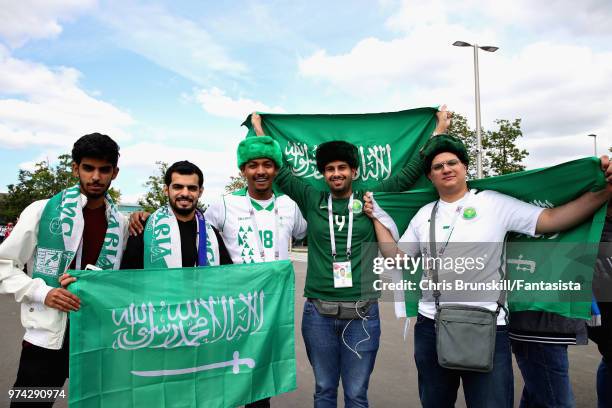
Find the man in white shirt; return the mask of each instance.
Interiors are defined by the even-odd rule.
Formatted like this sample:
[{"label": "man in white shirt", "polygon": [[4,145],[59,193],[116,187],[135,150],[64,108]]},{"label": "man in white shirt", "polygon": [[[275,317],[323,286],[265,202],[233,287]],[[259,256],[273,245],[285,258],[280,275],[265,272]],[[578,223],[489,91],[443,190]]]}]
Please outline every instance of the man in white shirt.
[{"label": "man in white shirt", "polygon": [[[242,175],[247,181],[247,187],[222,197],[210,205],[206,212],[207,220],[220,231],[226,246],[234,263],[246,263],[265,262],[288,259],[288,248],[292,236],[301,240],[306,234],[306,223],[296,203],[287,196],[272,189],[274,179],[282,165],[282,154],[278,142],[267,136],[246,138],[239,144],[237,153],[238,165]],[[247,408],[270,407],[270,397],[247,405]]]},{"label": "man in white shirt", "polygon": [[[61,191],[50,199],[37,201],[28,206],[22,213],[12,233],[0,246],[0,294],[13,294],[17,302],[21,302],[21,319],[25,332],[17,377],[14,387],[62,387],[68,375],[68,311],[79,310],[80,299],[61,286],[58,278],[68,269],[84,269],[89,263],[103,269],[119,269],[123,249],[127,240],[127,221],[113,203],[107,192],[118,173],[119,146],[109,137],[98,133],[82,136],[75,144],[72,151],[72,172],[79,180],[79,184]],[[33,277],[28,276],[24,271],[26,264]],[[52,406],[52,402],[39,406]],[[21,406],[15,402],[10,406]]]},{"label": "man in white shirt", "polygon": [[247,187],[221,197],[210,205],[206,211],[206,219],[220,231],[226,246],[234,263],[252,263],[288,259],[288,249],[292,236],[300,240],[306,233],[306,223],[296,203],[287,196],[272,189],[275,176],[283,164],[280,146],[270,136],[245,138],[239,145],[237,154],[239,169],[247,181]]},{"label": "man in white shirt", "polygon": [[[459,256],[476,258],[486,252],[487,256],[478,272],[464,278],[478,282],[500,281],[502,268],[502,247],[507,231],[513,231],[529,235],[562,231],[578,224],[585,220],[610,198],[612,189],[609,183],[605,190],[586,193],[577,199],[558,208],[544,209],[493,191],[469,191],[466,181],[468,158],[466,148],[459,139],[445,134],[431,138],[421,151],[424,161],[424,171],[438,192],[440,199],[425,206],[419,210],[400,239],[400,252],[388,230],[374,217],[374,223],[382,254],[386,257],[394,257],[402,252],[412,257],[446,257]],[[433,291],[424,290],[418,308],[419,313],[415,327],[415,359],[418,371],[420,400],[424,407],[454,407],[460,380],[462,384],[468,407],[513,407],[513,379],[510,343],[506,326],[506,307],[497,307],[498,292],[486,301],[475,302],[453,301],[447,303],[476,305],[498,312],[493,369],[487,373],[445,368],[439,365],[436,344],[436,332],[433,319],[436,313]],[[430,220],[434,206],[438,206],[435,215],[435,230],[436,254],[430,254]],[[601,160],[610,183],[612,170],[606,157]],[[376,216],[376,205],[367,201],[365,212]],[[450,254],[451,248],[447,243],[462,243],[455,246],[455,254]],[[432,276],[424,273],[423,280],[430,281]],[[440,297],[440,305],[444,304],[444,290]],[[450,274],[456,273],[451,269]]]}]

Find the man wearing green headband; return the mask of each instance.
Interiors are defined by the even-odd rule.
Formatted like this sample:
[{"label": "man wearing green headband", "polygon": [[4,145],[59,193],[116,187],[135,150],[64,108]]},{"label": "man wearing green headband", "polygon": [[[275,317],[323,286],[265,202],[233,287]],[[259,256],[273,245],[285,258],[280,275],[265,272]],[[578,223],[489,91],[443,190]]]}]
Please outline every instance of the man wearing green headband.
[{"label": "man wearing green headband", "polygon": [[[468,157],[464,144],[456,137],[440,135],[429,140],[422,150],[423,170],[438,192],[440,199],[421,207],[398,242],[404,243],[398,248],[390,232],[376,217],[380,214],[375,201],[367,199],[365,212],[373,217],[381,254],[388,258],[408,256],[434,260],[425,267],[421,285],[422,291],[414,337],[414,354],[418,372],[420,399],[424,407],[451,407],[455,405],[458,387],[462,383],[467,405],[475,407],[513,407],[513,379],[510,343],[507,326],[507,311],[504,291],[488,291],[486,299],[473,299],[483,293],[471,292],[469,302],[447,289],[434,288],[431,283],[446,282],[438,278],[438,272],[451,282],[458,276],[453,268],[436,266],[435,259],[480,258],[486,252],[482,266],[461,273],[460,279],[478,283],[500,281],[500,270],[503,281],[503,245],[507,232],[512,231],[531,236],[565,230],[577,225],[589,217],[611,197],[612,187],[609,183],[605,189],[597,192],[587,192],[575,200],[557,208],[545,209],[493,191],[477,191],[469,189],[466,180]],[[439,327],[440,310],[449,305],[464,307],[478,306],[494,313],[492,323],[497,334],[492,342],[493,366],[490,371],[475,371],[468,363],[459,370],[456,365],[449,369],[443,354],[440,360]],[[610,183],[612,167],[608,167],[608,158],[604,157],[601,164]],[[485,354],[483,344],[474,344],[479,353]]]},{"label": "man wearing green headband", "polygon": [[[380,328],[377,299],[381,294],[372,288],[375,275],[371,266],[376,254],[362,252],[362,243],[376,241],[372,221],[362,213],[362,192],[354,191],[352,186],[359,164],[357,149],[354,145],[343,141],[331,141],[319,145],[316,154],[317,167],[329,187],[329,192],[318,192],[312,185],[293,175],[288,166],[283,167],[276,178],[277,186],[297,202],[308,223],[308,262],[304,295],[307,299],[303,309],[302,332],[309,360],[313,368],[315,379],[314,406],[319,407],[334,407],[337,403],[337,388],[342,377],[345,406],[368,406],[367,388],[379,346]],[[406,191],[421,175],[421,160],[410,163],[395,176],[379,182],[378,191]],[[444,132],[450,123],[449,114],[445,108],[438,113],[437,133]],[[260,115],[253,114],[250,119],[256,135],[264,135]]]}]

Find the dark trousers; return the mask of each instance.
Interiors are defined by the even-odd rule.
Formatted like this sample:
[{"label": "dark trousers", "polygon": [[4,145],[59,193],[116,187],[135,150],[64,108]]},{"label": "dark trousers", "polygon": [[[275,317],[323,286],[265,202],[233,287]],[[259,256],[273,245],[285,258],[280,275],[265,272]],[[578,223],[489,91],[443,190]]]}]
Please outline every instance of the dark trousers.
[{"label": "dark trousers", "polygon": [[[467,408],[513,408],[513,382],[512,359],[508,334],[506,326],[497,326],[496,341],[493,371],[486,373],[462,370],[447,369],[439,365],[437,356],[435,324],[433,320],[419,314],[414,329],[414,356],[418,372],[418,384],[421,403],[424,408],[451,408],[455,407],[458,389],[462,381]],[[477,348],[478,344],[472,345]]]},{"label": "dark trousers", "polygon": [[[62,387],[68,377],[69,369],[69,353],[68,328],[65,335],[63,344],[61,350],[56,350],[48,349],[31,344],[25,341],[22,344],[22,349],[16,381],[13,387],[32,387],[55,388]],[[21,408],[25,407],[40,408],[52,407],[53,402],[12,402],[10,408]]]},{"label": "dark trousers", "polygon": [[598,327],[588,327],[589,337],[597,343],[600,352],[602,356],[597,375],[597,383],[598,407],[608,407],[612,406],[612,302],[599,302],[599,306],[601,313],[602,325]]},{"label": "dark trousers", "polygon": [[568,345],[516,341],[511,342],[514,354],[524,380],[524,385],[519,408],[552,408],[575,407],[575,402],[569,375]]}]

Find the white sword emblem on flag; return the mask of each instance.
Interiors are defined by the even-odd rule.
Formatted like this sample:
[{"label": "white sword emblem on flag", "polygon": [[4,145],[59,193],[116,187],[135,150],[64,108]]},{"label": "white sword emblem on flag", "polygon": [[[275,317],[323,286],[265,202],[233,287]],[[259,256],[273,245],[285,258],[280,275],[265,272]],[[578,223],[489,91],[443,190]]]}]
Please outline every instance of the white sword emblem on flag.
[{"label": "white sword emblem on flag", "polygon": [[255,367],[255,360],[251,358],[239,358],[239,351],[234,351],[232,360],[231,360],[208,364],[196,367],[180,369],[162,370],[140,371],[130,371],[133,375],[145,377],[154,377],[186,374],[226,367],[232,367],[233,374],[238,374],[240,371],[240,366],[245,365],[251,369]]}]

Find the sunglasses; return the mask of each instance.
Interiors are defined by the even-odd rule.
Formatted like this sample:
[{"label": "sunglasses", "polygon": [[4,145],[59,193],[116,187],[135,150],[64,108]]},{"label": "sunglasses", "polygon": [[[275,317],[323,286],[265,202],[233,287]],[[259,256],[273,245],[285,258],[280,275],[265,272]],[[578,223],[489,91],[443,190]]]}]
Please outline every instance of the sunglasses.
[{"label": "sunglasses", "polygon": [[435,171],[439,171],[443,169],[445,164],[446,165],[450,167],[453,167],[459,164],[461,160],[455,159],[445,161],[441,162],[431,165],[431,169]]}]

